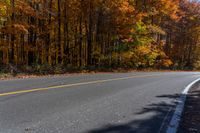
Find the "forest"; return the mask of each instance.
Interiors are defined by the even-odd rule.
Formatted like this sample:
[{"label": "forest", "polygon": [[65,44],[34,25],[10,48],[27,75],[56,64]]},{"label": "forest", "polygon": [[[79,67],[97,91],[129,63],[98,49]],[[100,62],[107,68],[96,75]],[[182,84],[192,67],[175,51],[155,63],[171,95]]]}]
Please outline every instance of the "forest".
[{"label": "forest", "polygon": [[35,71],[58,72],[64,70],[68,71],[77,69],[120,68],[143,69],[147,68],[158,69],[189,70],[200,70],[200,2],[197,0],[0,0],[0,70],[6,69],[10,66],[14,66],[18,69],[24,71]]}]

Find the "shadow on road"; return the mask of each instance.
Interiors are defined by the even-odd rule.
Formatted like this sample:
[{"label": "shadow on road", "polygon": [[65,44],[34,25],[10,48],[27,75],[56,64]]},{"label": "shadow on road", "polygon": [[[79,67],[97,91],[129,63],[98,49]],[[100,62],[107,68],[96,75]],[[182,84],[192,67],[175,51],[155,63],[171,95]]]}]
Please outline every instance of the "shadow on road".
[{"label": "shadow on road", "polygon": [[[159,100],[162,101],[162,98],[174,101],[173,103],[168,104],[164,102],[157,103],[151,104],[144,108],[139,112],[133,115],[138,115],[142,117],[139,119],[135,119],[127,123],[121,124],[117,124],[105,125],[104,127],[97,129],[92,130],[87,132],[88,133],[163,133],[166,129],[166,127],[170,119],[170,117],[165,117],[168,116],[166,115],[171,116],[173,112],[173,110],[169,110],[175,107],[175,101],[174,99],[179,98],[179,94],[174,94],[176,95],[164,95],[158,96],[156,97],[161,99]],[[148,115],[149,113],[150,115],[150,116]]]}]

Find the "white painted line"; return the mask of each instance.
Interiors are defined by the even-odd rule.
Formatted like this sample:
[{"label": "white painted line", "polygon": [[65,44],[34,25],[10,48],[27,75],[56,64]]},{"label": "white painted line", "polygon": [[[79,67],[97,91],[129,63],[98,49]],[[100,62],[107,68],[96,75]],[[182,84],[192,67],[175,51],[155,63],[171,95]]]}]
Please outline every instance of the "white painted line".
[{"label": "white painted line", "polygon": [[188,92],[193,85],[200,81],[200,78],[197,79],[191,83],[185,88],[181,94],[180,98],[177,100],[178,104],[173,115],[169,125],[167,129],[166,133],[176,133],[178,129],[181,118],[183,111],[186,99],[186,97],[188,93]]}]

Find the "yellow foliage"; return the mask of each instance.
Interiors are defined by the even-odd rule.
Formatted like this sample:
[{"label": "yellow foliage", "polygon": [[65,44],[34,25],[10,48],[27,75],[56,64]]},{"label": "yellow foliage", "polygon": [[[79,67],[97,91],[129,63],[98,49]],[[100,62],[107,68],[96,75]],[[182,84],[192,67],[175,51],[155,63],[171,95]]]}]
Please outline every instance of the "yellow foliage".
[{"label": "yellow foliage", "polygon": [[170,59],[164,59],[162,62],[162,66],[167,67],[171,66],[173,63]]},{"label": "yellow foliage", "polygon": [[138,46],[137,49],[138,53],[142,54],[140,55],[145,55],[150,53],[151,51],[151,50],[148,46],[144,45],[140,45],[142,46]]},{"label": "yellow foliage", "polygon": [[6,14],[6,8],[7,8],[5,4],[5,3],[0,2],[0,17],[3,16],[7,15]]}]

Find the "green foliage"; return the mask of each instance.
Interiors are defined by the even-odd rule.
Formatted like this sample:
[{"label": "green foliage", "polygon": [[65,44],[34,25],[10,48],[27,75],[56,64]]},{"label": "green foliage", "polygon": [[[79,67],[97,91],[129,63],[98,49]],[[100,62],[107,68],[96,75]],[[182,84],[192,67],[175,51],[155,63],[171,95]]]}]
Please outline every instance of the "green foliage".
[{"label": "green foliage", "polygon": [[134,34],[133,32],[131,36],[133,40],[132,44],[135,45],[147,45],[152,43],[153,41],[152,37],[150,35],[149,37],[149,32],[146,25],[142,22],[140,21],[141,22],[137,22],[134,28]]}]

